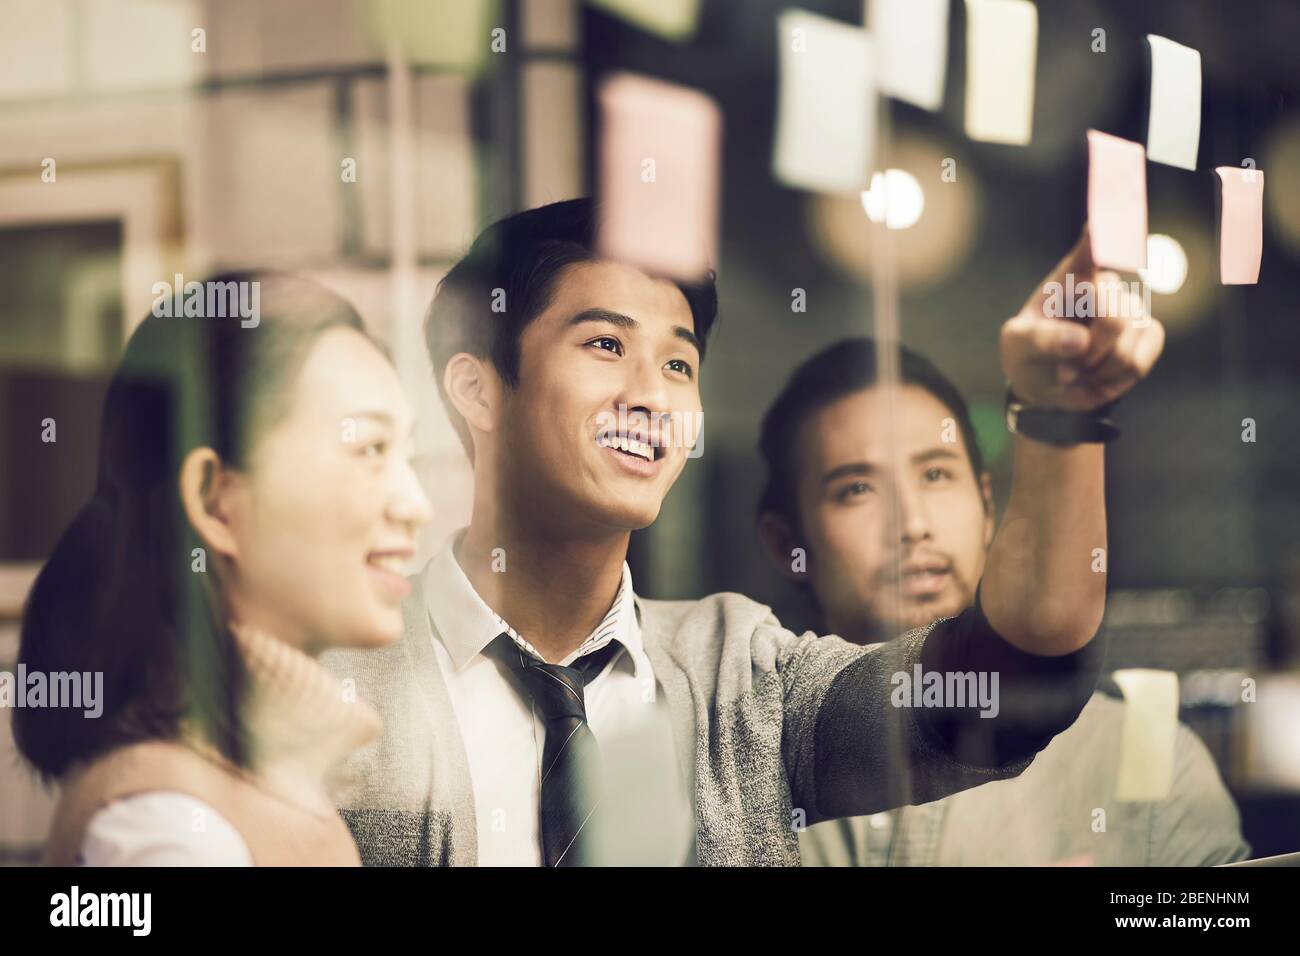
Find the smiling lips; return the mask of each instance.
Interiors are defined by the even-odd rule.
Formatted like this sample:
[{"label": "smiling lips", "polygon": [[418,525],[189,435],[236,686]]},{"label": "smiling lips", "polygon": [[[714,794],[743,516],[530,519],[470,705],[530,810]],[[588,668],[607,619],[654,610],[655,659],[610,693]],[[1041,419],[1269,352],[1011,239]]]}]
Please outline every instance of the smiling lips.
[{"label": "smiling lips", "polygon": [[394,601],[399,601],[411,591],[411,585],[405,576],[407,565],[414,554],[413,548],[371,551],[368,555],[366,563],[374,579],[379,583],[382,593]]},{"label": "smiling lips", "polygon": [[635,432],[620,432],[616,433],[602,432],[596,436],[596,442],[612,456],[622,468],[637,476],[648,477],[655,475],[664,456],[664,450],[651,442],[648,435]]}]

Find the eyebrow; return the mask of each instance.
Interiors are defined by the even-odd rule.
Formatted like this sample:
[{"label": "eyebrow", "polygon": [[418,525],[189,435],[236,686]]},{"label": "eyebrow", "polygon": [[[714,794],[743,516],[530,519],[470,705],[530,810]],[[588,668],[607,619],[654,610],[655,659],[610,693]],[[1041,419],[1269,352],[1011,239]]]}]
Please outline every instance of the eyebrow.
[{"label": "eyebrow", "polygon": [[[867,478],[881,469],[875,464],[864,461],[844,463],[829,470],[822,478],[823,484],[828,484],[845,477],[854,476]],[[936,460],[961,460],[962,456],[955,451],[947,448],[934,447],[913,455],[910,460],[912,464],[922,464]]]},{"label": "eyebrow", "polygon": [[[360,410],[343,417],[357,418],[355,419],[365,418],[377,421],[391,428],[396,428],[396,421],[393,415],[388,412],[381,410]],[[413,420],[407,436],[414,435],[416,424]]]},{"label": "eyebrow", "polygon": [[[640,323],[635,319],[627,315],[600,308],[591,308],[583,311],[572,317],[568,323],[569,327],[589,322],[601,322],[632,330],[640,329]],[[693,332],[685,327],[674,325],[671,329],[673,335],[695,348],[697,354],[702,354],[701,342]]]},{"label": "eyebrow", "polygon": [[378,420],[391,426],[395,425],[395,419],[390,413],[380,410],[359,410],[351,413],[344,417],[361,418],[368,418]]},{"label": "eyebrow", "polygon": [[867,462],[850,462],[833,468],[824,474],[822,479],[824,484],[829,484],[841,478],[852,476],[868,477],[878,470],[875,466]]}]

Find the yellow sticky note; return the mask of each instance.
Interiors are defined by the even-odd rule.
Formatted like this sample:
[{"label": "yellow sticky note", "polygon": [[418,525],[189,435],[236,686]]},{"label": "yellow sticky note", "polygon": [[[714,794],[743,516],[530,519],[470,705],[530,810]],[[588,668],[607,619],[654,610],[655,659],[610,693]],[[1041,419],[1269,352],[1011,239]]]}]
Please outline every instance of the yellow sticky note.
[{"label": "yellow sticky note", "polygon": [[780,78],[773,171],[777,179],[788,186],[829,193],[860,193],[868,184],[873,151],[876,103],[871,40],[865,29],[798,10],[787,10],[779,15],[777,26]]},{"label": "yellow sticky note", "polygon": [[675,42],[687,40],[694,35],[698,20],[699,0],[587,0],[591,5],[623,19],[642,29]]},{"label": "yellow sticky note", "polygon": [[937,111],[942,107],[948,44],[949,0],[869,0],[868,26],[877,54],[877,74],[880,90],[885,94],[931,111]]},{"label": "yellow sticky note", "polygon": [[1089,170],[1087,194],[1088,220],[1092,259],[1098,266],[1132,272],[1146,267],[1148,231],[1147,198],[1144,151],[1142,145],[1090,129],[1087,134],[1089,152]]},{"label": "yellow sticky note", "polygon": [[1262,217],[1264,174],[1262,170],[1233,167],[1217,167],[1215,171],[1220,183],[1219,214],[1221,283],[1226,284],[1254,284],[1258,282],[1262,252]]},{"label": "yellow sticky note", "polygon": [[[499,0],[462,0],[456,3],[420,3],[409,0],[366,0],[362,5],[364,20],[374,46],[382,53],[387,51],[390,42],[395,41],[412,64],[436,66],[473,73],[481,69],[491,54],[492,32],[500,27]],[[503,32],[496,38],[504,38]]]},{"label": "yellow sticky note", "polygon": [[1114,672],[1114,678],[1126,699],[1116,796],[1120,801],[1158,801],[1168,797],[1172,785],[1179,702],[1178,675],[1172,672],[1147,669],[1127,669]]},{"label": "yellow sticky note", "polygon": [[1027,0],[966,0],[967,24],[966,133],[974,140],[1026,146],[1031,140],[1038,22],[1036,6]]},{"label": "yellow sticky note", "polygon": [[716,261],[721,113],[715,102],[699,91],[632,74],[618,74],[605,81],[598,92],[601,125],[599,149],[599,194],[601,207],[598,242],[601,255],[660,274],[686,280],[699,279]]},{"label": "yellow sticky note", "polygon": [[1191,170],[1195,169],[1198,150],[1201,119],[1201,59],[1199,51],[1157,35],[1147,35],[1151,58],[1151,80],[1147,148],[1147,156],[1152,161]]}]

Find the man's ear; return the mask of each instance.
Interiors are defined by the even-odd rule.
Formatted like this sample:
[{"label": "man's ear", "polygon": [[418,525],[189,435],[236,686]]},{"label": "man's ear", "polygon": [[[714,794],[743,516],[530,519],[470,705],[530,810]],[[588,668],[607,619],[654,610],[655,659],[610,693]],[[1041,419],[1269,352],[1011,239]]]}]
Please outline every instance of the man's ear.
[{"label": "man's ear", "polygon": [[984,547],[986,551],[990,546],[995,532],[995,513],[990,472],[986,470],[980,476],[979,484],[986,517],[984,527]]},{"label": "man's ear", "polygon": [[501,379],[489,362],[467,353],[461,352],[453,356],[448,362],[444,372],[443,385],[449,400],[473,431],[492,432],[500,411]]},{"label": "man's ear", "polygon": [[[759,534],[765,550],[782,576],[793,583],[805,583],[807,579],[806,571],[796,571],[793,566],[795,557],[792,552],[800,546],[789,522],[784,516],[774,512],[765,512],[760,515],[758,523]],[[806,567],[806,557],[802,566]]]},{"label": "man's ear", "polygon": [[179,482],[179,490],[186,517],[205,547],[226,558],[238,558],[238,548],[231,522],[231,498],[234,488],[231,474],[215,451],[207,446],[189,451],[181,465]]}]

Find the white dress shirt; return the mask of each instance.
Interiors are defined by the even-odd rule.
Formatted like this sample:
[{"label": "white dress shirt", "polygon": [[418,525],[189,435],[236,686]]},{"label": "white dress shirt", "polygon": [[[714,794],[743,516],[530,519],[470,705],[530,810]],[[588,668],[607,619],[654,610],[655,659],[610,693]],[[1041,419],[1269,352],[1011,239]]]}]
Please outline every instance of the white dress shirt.
[{"label": "white dress shirt", "polygon": [[[542,865],[539,824],[541,762],[546,729],[530,698],[508,679],[509,666],[482,652],[505,631],[523,651],[541,660],[534,648],[482,600],[457,562],[452,548],[463,529],[429,562],[421,579],[432,622],[430,635],[460,729],[470,771],[475,802],[479,865]],[[602,802],[625,806],[644,798],[647,788],[677,795],[678,770],[671,728],[658,706],[655,676],[642,644],[630,570],[625,561],[620,588],[607,614],[579,648],[557,663],[567,665],[615,640],[623,647],[586,686],[584,693],[587,722],[601,749],[605,769],[616,768],[615,793],[607,788]],[[664,862],[680,862],[690,844],[680,825],[682,807],[661,817],[670,833],[656,850]],[[611,854],[644,858],[645,828],[636,836],[615,832],[607,840],[635,839],[637,847],[607,848]]]}]

